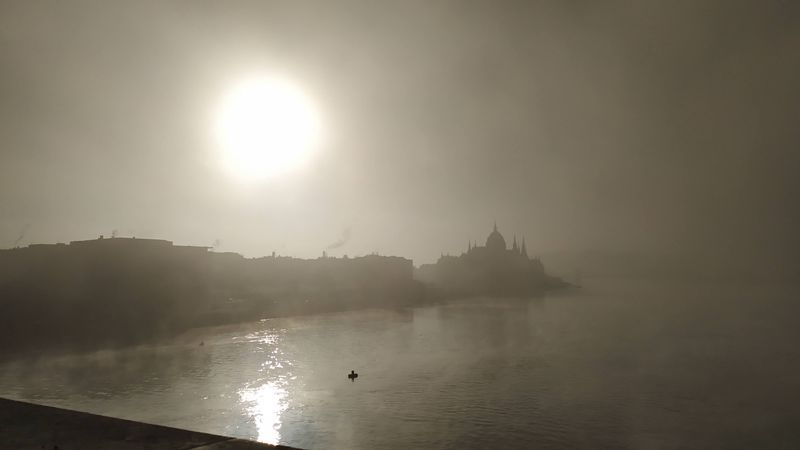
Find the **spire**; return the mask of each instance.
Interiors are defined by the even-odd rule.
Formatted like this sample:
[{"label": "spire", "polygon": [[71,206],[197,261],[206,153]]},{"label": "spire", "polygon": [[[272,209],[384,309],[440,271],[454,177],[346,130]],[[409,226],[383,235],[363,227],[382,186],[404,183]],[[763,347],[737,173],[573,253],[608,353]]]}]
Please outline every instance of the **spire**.
[{"label": "spire", "polygon": [[519,253],[519,247],[517,243],[516,236],[517,235],[514,235],[513,240],[512,249],[515,253]]},{"label": "spire", "polygon": [[521,250],[521,255],[527,258],[528,256],[526,246],[525,239],[523,236]]},{"label": "spire", "polygon": [[494,230],[495,232],[499,229],[497,229],[496,219],[494,222],[493,232]]}]

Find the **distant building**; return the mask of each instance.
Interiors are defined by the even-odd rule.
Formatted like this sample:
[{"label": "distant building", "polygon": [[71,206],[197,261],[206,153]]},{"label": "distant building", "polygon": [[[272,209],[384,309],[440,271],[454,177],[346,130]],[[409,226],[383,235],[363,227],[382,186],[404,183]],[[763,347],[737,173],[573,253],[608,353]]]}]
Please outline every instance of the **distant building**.
[{"label": "distant building", "polygon": [[207,247],[175,246],[171,241],[112,237],[58,244],[33,244],[28,247],[0,250],[0,326],[10,342],[35,341],[57,345],[67,337],[73,345],[110,345],[136,342],[190,326],[209,303],[209,253]]},{"label": "distant building", "polygon": [[167,240],[113,237],[56,244],[33,244],[26,247],[0,250],[0,328],[6,337],[4,342],[57,343],[62,336],[69,336],[73,344],[84,345],[129,343],[178,332],[194,326],[252,320],[261,318],[381,306],[404,306],[424,300],[424,286],[413,278],[413,262],[406,258],[372,255],[358,257],[303,259],[275,255],[259,258],[246,258],[239,254],[210,252],[208,247],[175,245]]},{"label": "distant building", "polygon": [[515,236],[511,248],[508,248],[506,241],[495,225],[493,231],[488,235],[484,247],[470,242],[465,252],[458,256],[442,255],[435,264],[422,265],[416,272],[416,278],[454,294],[474,295],[521,296],[537,293],[549,288],[563,285],[562,281],[546,274],[540,258],[529,258],[524,237],[520,246]]}]

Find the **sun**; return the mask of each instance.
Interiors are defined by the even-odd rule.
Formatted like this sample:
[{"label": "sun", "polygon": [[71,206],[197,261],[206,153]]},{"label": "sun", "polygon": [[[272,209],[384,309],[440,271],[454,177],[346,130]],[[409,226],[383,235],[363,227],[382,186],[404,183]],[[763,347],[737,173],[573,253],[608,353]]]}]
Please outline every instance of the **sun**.
[{"label": "sun", "polygon": [[222,152],[222,161],[226,169],[239,178],[247,180],[266,179],[293,170],[307,161],[317,146],[320,132],[320,122],[314,103],[298,86],[286,80],[268,77],[259,77],[246,80],[233,87],[224,98],[217,117],[215,133]]}]

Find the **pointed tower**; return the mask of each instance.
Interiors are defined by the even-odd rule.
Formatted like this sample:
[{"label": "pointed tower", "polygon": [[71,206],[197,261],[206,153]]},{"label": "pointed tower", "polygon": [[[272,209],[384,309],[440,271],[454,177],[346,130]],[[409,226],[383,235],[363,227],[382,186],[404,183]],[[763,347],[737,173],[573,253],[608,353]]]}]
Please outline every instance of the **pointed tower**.
[{"label": "pointed tower", "polygon": [[528,257],[526,246],[525,239],[523,236],[521,250],[521,255],[525,257],[525,258],[529,258]]},{"label": "pointed tower", "polygon": [[516,236],[515,234],[513,238],[512,250],[515,254],[519,254],[520,253],[520,249],[517,243]]}]

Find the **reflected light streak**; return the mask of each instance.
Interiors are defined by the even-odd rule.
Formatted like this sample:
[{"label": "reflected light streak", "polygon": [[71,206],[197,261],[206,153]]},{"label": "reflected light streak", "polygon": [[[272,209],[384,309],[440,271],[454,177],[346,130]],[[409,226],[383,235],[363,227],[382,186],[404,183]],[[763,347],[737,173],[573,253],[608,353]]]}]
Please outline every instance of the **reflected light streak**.
[{"label": "reflected light streak", "polygon": [[272,382],[267,382],[256,388],[243,389],[239,394],[242,402],[251,404],[246,409],[248,413],[253,419],[258,433],[257,438],[258,441],[270,444],[277,445],[280,440],[281,416],[286,408],[286,398],[287,392],[278,383]]}]

